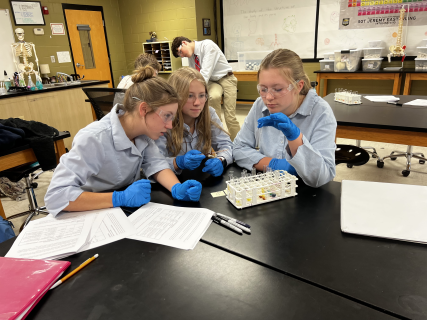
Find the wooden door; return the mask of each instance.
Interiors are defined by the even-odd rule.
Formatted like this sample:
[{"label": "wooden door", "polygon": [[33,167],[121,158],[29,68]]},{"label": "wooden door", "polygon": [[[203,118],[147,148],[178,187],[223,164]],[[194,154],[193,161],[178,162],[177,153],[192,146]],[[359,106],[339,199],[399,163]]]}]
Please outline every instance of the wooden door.
[{"label": "wooden door", "polygon": [[[73,59],[75,66],[76,73],[82,77],[84,75],[84,80],[110,80],[109,87],[112,88],[113,84],[111,76],[111,68],[104,29],[102,15],[102,11],[77,10],[65,9],[64,11],[72,52]],[[77,25],[88,25],[90,28],[90,44],[84,43],[87,39],[82,36],[82,32],[78,30]],[[87,55],[88,49],[93,55],[93,63],[90,65],[84,62],[87,61]],[[83,54],[83,50],[85,50],[86,58]]]}]

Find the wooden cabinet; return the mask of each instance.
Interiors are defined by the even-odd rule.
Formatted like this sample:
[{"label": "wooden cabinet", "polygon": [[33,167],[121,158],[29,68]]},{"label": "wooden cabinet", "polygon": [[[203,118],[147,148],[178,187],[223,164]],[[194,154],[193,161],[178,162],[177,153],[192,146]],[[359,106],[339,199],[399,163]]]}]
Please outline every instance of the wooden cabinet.
[{"label": "wooden cabinet", "polygon": [[[21,118],[28,121],[32,120],[41,122],[53,127],[60,131],[70,131],[71,137],[64,140],[65,147],[71,149],[73,139],[79,130],[93,122],[91,103],[85,102],[87,98],[81,87],[77,88],[69,88],[62,90],[42,92],[19,97],[13,97],[0,99],[0,119],[6,119],[12,117]],[[92,87],[108,87],[108,84],[99,84]]]},{"label": "wooden cabinet", "polygon": [[143,43],[143,49],[144,53],[152,54],[156,57],[158,62],[161,64],[162,68],[159,73],[171,73],[176,70],[182,66],[181,58],[175,58],[172,53],[171,48],[171,41],[165,41],[163,42],[149,42]]}]

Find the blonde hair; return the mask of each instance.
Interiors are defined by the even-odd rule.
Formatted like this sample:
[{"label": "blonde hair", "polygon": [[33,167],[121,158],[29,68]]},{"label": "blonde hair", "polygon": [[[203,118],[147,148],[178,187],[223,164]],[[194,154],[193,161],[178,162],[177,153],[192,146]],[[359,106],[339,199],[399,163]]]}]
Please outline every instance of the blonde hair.
[{"label": "blonde hair", "polygon": [[[188,99],[191,82],[195,80],[200,82],[205,88],[205,93],[207,93],[207,88],[205,80],[198,70],[188,67],[183,67],[172,73],[168,81],[168,82],[176,91],[180,93],[180,98],[178,104],[178,111],[173,123],[173,128],[166,133],[167,145],[167,149],[172,156],[176,156],[181,152],[184,135],[184,122],[182,110]],[[197,127],[196,127],[198,138],[196,149],[205,154],[210,153],[212,147],[211,126],[215,126],[228,134],[224,129],[215,122],[211,120],[209,109],[208,100],[206,100],[204,107],[197,119]]]},{"label": "blonde hair", "polygon": [[[131,79],[133,83],[126,91],[124,99],[123,105],[119,104],[117,108],[117,114],[121,109],[125,112],[132,113],[136,110],[141,101],[146,102],[151,109],[150,112],[155,112],[158,108],[158,107],[174,103],[178,103],[179,98],[174,88],[161,78],[155,77],[156,72],[151,66],[139,67],[134,71]],[[132,98],[133,97],[140,99],[140,101]]]},{"label": "blonde hair", "polygon": [[162,67],[160,63],[158,62],[156,57],[152,54],[145,53],[141,53],[136,59],[134,63],[134,69],[138,69],[138,68],[146,66],[150,66],[156,70],[159,71],[161,71]]},{"label": "blonde hair", "polygon": [[311,88],[311,84],[309,79],[307,75],[304,71],[302,62],[299,56],[294,52],[290,50],[286,49],[277,49],[269,53],[262,61],[257,75],[257,79],[259,82],[259,75],[262,70],[271,69],[279,69],[283,76],[289,83],[293,85],[295,89],[298,89],[297,82],[303,80],[305,84],[299,93],[301,95],[306,95]]}]

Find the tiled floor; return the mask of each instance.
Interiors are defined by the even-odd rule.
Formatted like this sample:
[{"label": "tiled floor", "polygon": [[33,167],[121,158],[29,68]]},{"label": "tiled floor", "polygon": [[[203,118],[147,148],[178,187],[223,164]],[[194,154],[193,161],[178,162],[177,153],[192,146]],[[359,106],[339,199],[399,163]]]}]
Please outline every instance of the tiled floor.
[{"label": "tiled floor", "polygon": [[[383,182],[394,183],[420,185],[427,185],[427,164],[422,165],[415,161],[412,162],[412,173],[407,177],[403,177],[401,171],[405,169],[405,159],[399,158],[395,161],[387,160],[383,168],[378,168],[376,165],[377,160],[371,158],[367,164],[349,169],[345,164],[337,165],[335,181],[350,180],[357,180]],[[7,198],[1,198],[2,203],[7,217],[23,211],[27,210],[28,206],[27,199],[17,202]],[[52,176],[53,172],[45,172],[37,179],[38,187],[35,191],[37,199],[41,207],[45,204],[43,199]],[[363,142],[362,145],[374,146],[381,157],[387,155],[394,150],[399,150],[406,151],[406,145],[399,145],[371,142]],[[238,105],[236,114],[241,126],[250,109],[249,105]],[[25,219],[25,217],[11,220],[15,225],[15,230],[17,231]],[[338,139],[336,143],[347,144],[355,144],[355,140]],[[416,147],[414,152],[422,152],[427,155],[427,148]],[[41,215],[35,218],[40,218],[45,216]]]}]

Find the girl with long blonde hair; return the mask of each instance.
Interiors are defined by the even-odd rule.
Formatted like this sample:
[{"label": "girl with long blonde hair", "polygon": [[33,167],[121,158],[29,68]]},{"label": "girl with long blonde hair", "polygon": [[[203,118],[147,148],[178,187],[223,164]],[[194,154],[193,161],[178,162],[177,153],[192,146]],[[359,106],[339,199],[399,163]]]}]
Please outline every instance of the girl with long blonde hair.
[{"label": "girl with long blonde hair", "polygon": [[173,127],[162,137],[156,142],[160,150],[166,157],[172,170],[178,174],[184,169],[193,170],[200,166],[207,154],[211,154],[213,149],[216,156],[207,160],[202,170],[214,176],[220,176],[227,165],[232,163],[232,143],[229,135],[223,128],[221,121],[213,108],[208,106],[208,97],[206,84],[204,78],[196,69],[185,67],[174,72],[170,77],[168,83],[179,93],[178,109],[176,117],[173,123]]},{"label": "girl with long blonde hair", "polygon": [[310,80],[304,71],[301,59],[295,52],[287,49],[277,49],[270,53],[263,59],[258,72],[258,91],[260,96],[253,105],[243,125],[234,142],[233,156],[239,166],[250,170],[254,167],[261,172],[266,165],[275,170],[284,170],[298,176],[309,186],[318,187],[332,180],[335,175],[335,136],[337,123],[331,108],[328,103],[316,94],[315,90],[311,89]]}]

